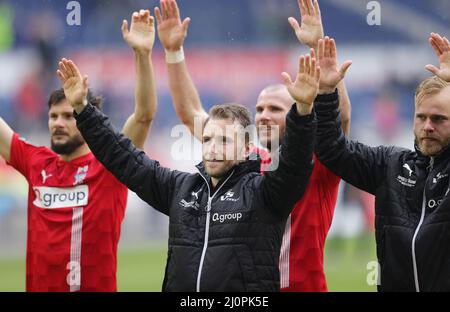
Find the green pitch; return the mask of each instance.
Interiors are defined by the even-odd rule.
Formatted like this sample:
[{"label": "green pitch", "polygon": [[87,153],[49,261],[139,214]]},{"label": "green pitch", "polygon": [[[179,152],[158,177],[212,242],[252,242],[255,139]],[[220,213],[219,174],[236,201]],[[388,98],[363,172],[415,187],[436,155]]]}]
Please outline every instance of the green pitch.
[{"label": "green pitch", "polygon": [[[368,234],[360,237],[349,239],[334,238],[327,241],[325,257],[325,268],[330,291],[376,291],[376,287],[367,285],[366,279],[369,272],[366,268],[368,262],[375,260],[375,247],[373,234]],[[136,250],[120,250],[118,261],[118,285],[119,291],[160,291],[165,267],[166,253],[166,247],[149,247]],[[0,292],[9,291],[23,291],[25,287],[25,261],[23,257],[18,259],[0,259]]]}]

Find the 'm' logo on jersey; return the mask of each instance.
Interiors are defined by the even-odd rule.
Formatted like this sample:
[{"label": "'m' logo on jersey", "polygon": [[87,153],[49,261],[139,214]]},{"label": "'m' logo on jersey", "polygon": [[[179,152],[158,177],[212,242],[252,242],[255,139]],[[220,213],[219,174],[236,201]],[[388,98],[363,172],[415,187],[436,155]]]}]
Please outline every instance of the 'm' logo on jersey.
[{"label": "'m' logo on jersey", "polygon": [[47,209],[69,208],[87,206],[88,202],[89,189],[87,185],[81,185],[74,187],[68,188],[46,187],[33,187],[36,197],[33,203],[36,207]]},{"label": "'m' logo on jersey", "polygon": [[78,185],[84,182],[84,180],[87,175],[89,168],[90,167],[86,165],[86,166],[78,168],[77,172],[74,177],[75,180],[73,185]]}]

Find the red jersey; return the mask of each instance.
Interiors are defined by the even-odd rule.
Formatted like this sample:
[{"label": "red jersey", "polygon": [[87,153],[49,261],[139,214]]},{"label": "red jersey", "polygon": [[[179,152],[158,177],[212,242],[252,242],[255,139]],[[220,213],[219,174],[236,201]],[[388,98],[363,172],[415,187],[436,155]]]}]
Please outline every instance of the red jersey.
[{"label": "red jersey", "polygon": [[[281,248],[279,268],[280,268],[280,283],[281,291],[306,291],[311,292],[328,291],[323,266],[323,255],[326,237],[331,225],[337,198],[340,179],[324,166],[314,157],[315,163],[311,177],[304,195],[296,204],[287,220]],[[262,172],[270,165],[270,155],[266,150],[254,149],[262,157]]]},{"label": "red jersey", "polygon": [[116,291],[116,259],[121,223],[124,217],[127,198],[127,188],[122,184],[98,162],[91,153],[68,162],[62,161],[58,155],[46,147],[36,147],[25,142],[14,133],[11,149],[10,165],[24,175],[29,184],[27,252],[26,263],[26,291],[48,291],[55,292],[78,291]]}]

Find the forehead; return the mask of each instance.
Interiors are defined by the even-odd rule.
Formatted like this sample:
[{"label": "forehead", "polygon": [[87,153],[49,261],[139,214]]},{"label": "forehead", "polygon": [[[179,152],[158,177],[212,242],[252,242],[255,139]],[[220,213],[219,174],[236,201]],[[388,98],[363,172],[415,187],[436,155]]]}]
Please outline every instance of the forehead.
[{"label": "forehead", "polygon": [[422,102],[418,105],[416,105],[416,114],[437,115],[443,115],[450,116],[450,88],[447,88],[436,94],[430,95],[423,98]]},{"label": "forehead", "polygon": [[258,98],[256,106],[258,107],[269,106],[275,106],[288,109],[295,102],[291,97],[288,92],[285,88],[276,88],[278,89],[266,90],[262,91]]},{"label": "forehead", "polygon": [[73,109],[72,107],[66,99],[65,99],[56,104],[51,105],[50,109],[49,110],[49,114],[60,113],[73,113]]},{"label": "forehead", "polygon": [[238,132],[243,131],[243,126],[236,120],[234,121],[230,119],[210,119],[206,124],[204,128],[203,135],[206,136],[225,136],[230,137],[234,136]]}]

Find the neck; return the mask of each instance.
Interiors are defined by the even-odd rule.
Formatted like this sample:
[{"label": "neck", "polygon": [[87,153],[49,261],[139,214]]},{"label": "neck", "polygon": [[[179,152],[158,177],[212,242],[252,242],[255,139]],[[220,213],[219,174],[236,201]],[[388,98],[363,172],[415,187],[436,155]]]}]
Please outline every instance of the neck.
[{"label": "neck", "polygon": [[217,184],[219,183],[220,179],[215,178],[211,177],[211,181],[213,188],[216,188]]},{"label": "neck", "polygon": [[60,155],[61,160],[66,161],[64,162],[69,162],[75,159],[86,155],[91,152],[87,144],[84,144],[78,148],[73,152],[71,154],[65,155]]}]

